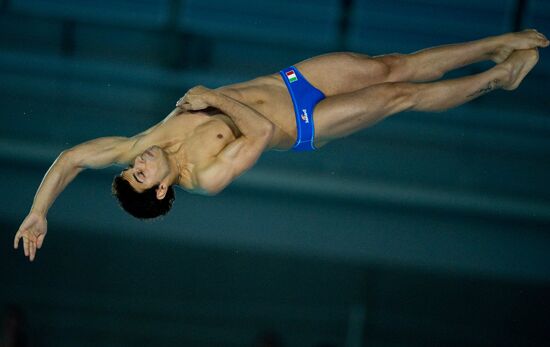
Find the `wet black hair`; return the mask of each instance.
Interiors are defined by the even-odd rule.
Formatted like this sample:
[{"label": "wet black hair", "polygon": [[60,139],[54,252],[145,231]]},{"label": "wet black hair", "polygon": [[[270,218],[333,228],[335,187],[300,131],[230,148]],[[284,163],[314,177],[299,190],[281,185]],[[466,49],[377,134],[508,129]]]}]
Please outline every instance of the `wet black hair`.
[{"label": "wet black hair", "polygon": [[112,193],[118,200],[119,204],[126,212],[139,219],[152,219],[164,215],[170,210],[175,199],[174,190],[172,186],[168,187],[167,193],[163,199],[157,199],[156,194],[156,190],[159,186],[159,185],[149,188],[141,193],[137,192],[130,184],[129,182],[120,175],[116,175],[112,184]]}]

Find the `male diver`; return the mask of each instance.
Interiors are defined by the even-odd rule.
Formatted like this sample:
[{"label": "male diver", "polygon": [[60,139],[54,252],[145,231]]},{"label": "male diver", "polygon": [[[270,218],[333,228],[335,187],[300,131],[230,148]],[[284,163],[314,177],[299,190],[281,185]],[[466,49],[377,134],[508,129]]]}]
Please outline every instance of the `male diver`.
[{"label": "male diver", "polygon": [[[174,197],[173,185],[192,193],[214,195],[222,190],[237,177],[252,167],[265,150],[286,150],[309,151],[370,126],[389,116],[405,110],[426,111],[441,111],[458,106],[496,89],[514,90],[538,61],[537,49],[550,45],[546,37],[535,30],[527,30],[464,43],[435,47],[408,54],[391,54],[373,57],[356,53],[332,53],[311,58],[274,74],[212,90],[199,86],[191,89],[178,102],[175,109],[160,123],[145,131],[130,138],[108,137],[92,140],[63,151],[49,169],[39,187],[28,215],[22,223],[14,238],[14,249],[23,238],[24,253],[32,261],[43,243],[47,230],[46,214],[57,196],[85,168],[99,169],[114,163],[129,166],[114,178],[112,189],[124,209],[137,218],[153,218],[166,213],[171,207]],[[496,65],[481,73],[461,78],[425,83],[440,79],[446,72],[483,60],[492,60]]]}]

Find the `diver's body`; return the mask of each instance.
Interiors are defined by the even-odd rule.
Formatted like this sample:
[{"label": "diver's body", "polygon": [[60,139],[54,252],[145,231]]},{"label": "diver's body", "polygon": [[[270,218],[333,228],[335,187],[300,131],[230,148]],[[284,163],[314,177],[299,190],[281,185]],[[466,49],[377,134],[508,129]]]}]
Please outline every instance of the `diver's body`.
[{"label": "diver's body", "polygon": [[[192,89],[178,102],[176,109],[157,125],[131,138],[113,137],[92,140],[63,152],[52,166],[39,187],[29,214],[20,227],[14,239],[14,248],[23,237],[25,253],[32,261],[46,234],[46,214],[58,194],[85,168],[101,168],[112,164],[131,165],[120,175],[138,193],[154,187],[157,200],[164,199],[171,185],[177,185],[190,192],[212,195],[222,190],[239,175],[251,168],[265,150],[314,150],[331,141],[361,130],[391,115],[405,110],[440,111],[460,105],[495,89],[514,90],[538,60],[537,47],[546,47],[550,42],[542,35],[532,29],[460,44],[437,47],[407,55],[393,54],[375,57],[352,53],[333,53],[308,59],[278,73],[212,90],[200,86]],[[483,60],[493,60],[497,65],[482,73],[453,80],[419,83],[439,79],[448,71]]]}]

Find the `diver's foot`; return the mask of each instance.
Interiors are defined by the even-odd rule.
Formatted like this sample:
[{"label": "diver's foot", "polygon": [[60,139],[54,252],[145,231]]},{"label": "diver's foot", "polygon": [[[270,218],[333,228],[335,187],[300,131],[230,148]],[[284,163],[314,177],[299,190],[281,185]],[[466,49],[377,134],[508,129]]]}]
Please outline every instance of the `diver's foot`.
[{"label": "diver's foot", "polygon": [[538,50],[535,48],[531,49],[514,51],[505,61],[498,65],[507,69],[507,77],[502,82],[502,88],[506,90],[514,90],[518,87],[525,77],[532,69],[538,61]]},{"label": "diver's foot", "polygon": [[496,37],[496,38],[500,43],[499,48],[496,49],[491,56],[491,60],[498,64],[503,62],[510,57],[511,54],[516,50],[525,50],[533,48],[544,48],[549,46],[550,42],[544,35],[533,29],[527,29],[523,31],[504,34]]}]

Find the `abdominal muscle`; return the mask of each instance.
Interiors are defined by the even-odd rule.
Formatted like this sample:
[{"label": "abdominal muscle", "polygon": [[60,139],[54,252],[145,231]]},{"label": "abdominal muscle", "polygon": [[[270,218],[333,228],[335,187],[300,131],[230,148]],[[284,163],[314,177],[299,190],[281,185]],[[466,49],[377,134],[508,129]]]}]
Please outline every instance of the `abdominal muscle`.
[{"label": "abdominal muscle", "polygon": [[278,74],[260,77],[250,81],[227,86],[217,89],[217,91],[242,103],[253,109],[272,122],[275,126],[275,131],[271,141],[266,149],[281,150],[287,150],[292,147],[296,139],[296,123],[292,101],[285,84]]}]

